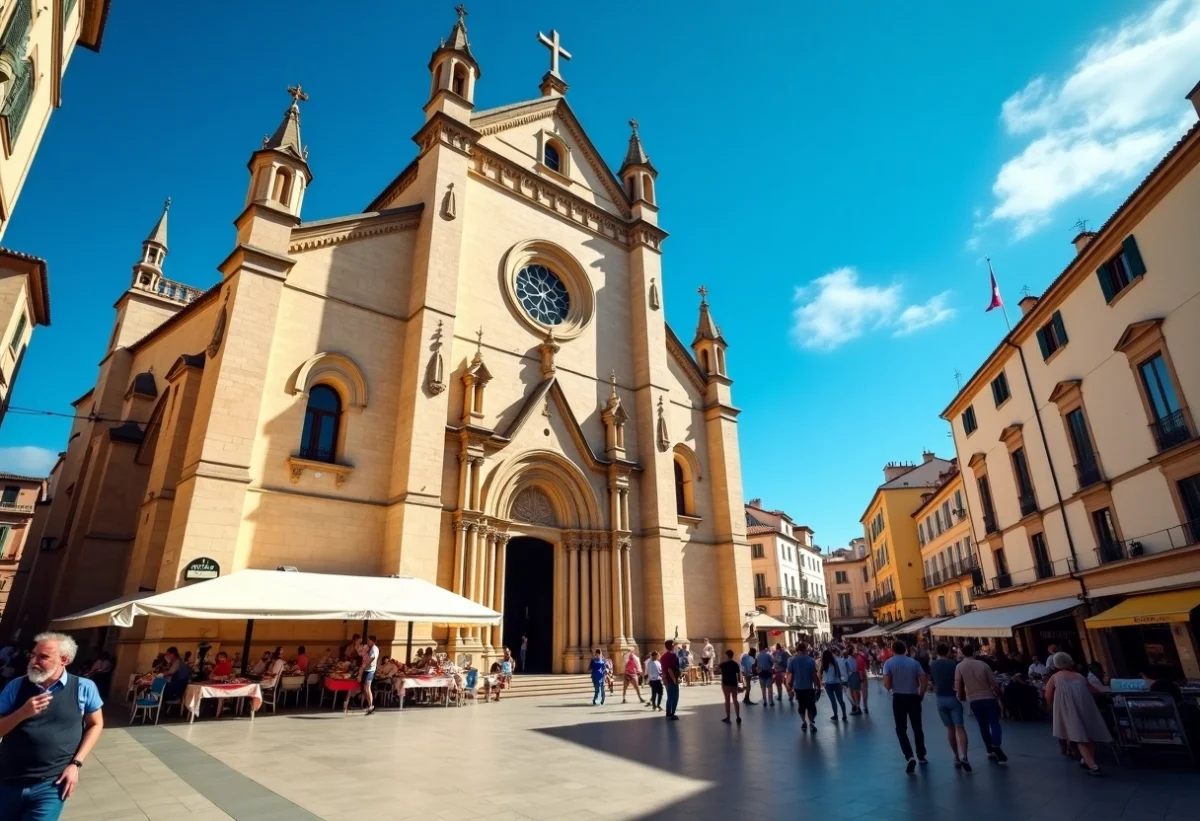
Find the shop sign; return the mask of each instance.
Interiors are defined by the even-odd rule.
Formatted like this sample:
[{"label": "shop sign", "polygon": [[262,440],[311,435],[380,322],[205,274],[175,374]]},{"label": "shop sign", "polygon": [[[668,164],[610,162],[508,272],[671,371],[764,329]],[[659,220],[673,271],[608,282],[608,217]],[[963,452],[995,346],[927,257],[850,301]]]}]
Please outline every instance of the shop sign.
[{"label": "shop sign", "polygon": [[211,558],[201,557],[192,561],[187,564],[184,572],[184,581],[193,581],[215,579],[220,575],[220,568],[218,563]]}]

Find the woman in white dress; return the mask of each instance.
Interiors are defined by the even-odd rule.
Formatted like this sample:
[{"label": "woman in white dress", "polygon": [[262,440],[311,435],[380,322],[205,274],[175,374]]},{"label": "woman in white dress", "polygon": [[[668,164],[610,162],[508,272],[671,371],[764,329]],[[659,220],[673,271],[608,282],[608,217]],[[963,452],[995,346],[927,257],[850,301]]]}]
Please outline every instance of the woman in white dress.
[{"label": "woman in white dress", "polygon": [[1082,759],[1081,763],[1091,775],[1100,775],[1100,769],[1095,760],[1094,743],[1110,743],[1112,739],[1094,698],[1099,693],[1085,677],[1074,671],[1074,661],[1069,653],[1057,652],[1053,657],[1055,671],[1047,683],[1045,690],[1045,701],[1051,706],[1053,714],[1053,734],[1059,740],[1076,743]]}]

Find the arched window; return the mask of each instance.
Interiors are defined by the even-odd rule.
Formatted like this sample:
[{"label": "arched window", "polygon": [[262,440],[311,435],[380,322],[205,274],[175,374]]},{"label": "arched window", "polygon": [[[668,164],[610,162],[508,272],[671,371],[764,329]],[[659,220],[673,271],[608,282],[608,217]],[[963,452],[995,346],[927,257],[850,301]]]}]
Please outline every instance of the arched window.
[{"label": "arched window", "polygon": [[272,199],[282,204],[287,205],[290,198],[291,186],[291,175],[286,169],[280,168],[276,172],[272,194]]},{"label": "arched window", "polygon": [[654,203],[654,188],[652,178],[648,175],[643,175],[642,179],[643,199],[652,204]]},{"label": "arched window", "polygon": [[561,156],[558,147],[551,143],[547,142],[544,149],[544,156],[543,161],[545,166],[551,170],[557,172],[561,172]]},{"label": "arched window", "polygon": [[339,394],[331,387],[323,384],[314,386],[309,393],[299,454],[300,458],[329,463],[335,462],[342,403]]},{"label": "arched window", "polygon": [[674,474],[677,514],[681,516],[689,515],[687,508],[686,489],[686,480],[683,466],[677,458],[674,462]]},{"label": "arched window", "polygon": [[700,360],[701,370],[706,374],[711,373],[708,350],[700,350]]},{"label": "arched window", "polygon": [[452,90],[456,94],[462,97],[466,97],[467,79],[467,73],[465,67],[461,64],[457,64],[454,69]]},{"label": "arched window", "polygon": [[627,177],[626,182],[627,194],[630,200],[632,201],[636,199],[636,175],[631,174]]}]

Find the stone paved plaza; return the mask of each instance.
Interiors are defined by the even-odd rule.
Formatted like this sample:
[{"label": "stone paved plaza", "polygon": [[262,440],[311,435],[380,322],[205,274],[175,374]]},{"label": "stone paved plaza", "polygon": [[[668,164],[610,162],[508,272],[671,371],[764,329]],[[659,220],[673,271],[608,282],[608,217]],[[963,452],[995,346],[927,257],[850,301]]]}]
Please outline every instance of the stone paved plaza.
[{"label": "stone paved plaza", "polygon": [[887,695],[873,682],[874,712],[845,724],[831,725],[823,697],[817,735],[800,736],[797,717],[784,708],[749,707],[740,728],[721,724],[718,687],[684,688],[679,721],[671,723],[635,704],[592,707],[589,699],[518,699],[460,709],[415,709],[381,712],[372,717],[330,711],[148,727],[122,728],[115,713],[64,814],[65,819],[204,821],[232,818],[240,821],[400,819],[684,819],[805,818],[832,821],[868,817],[904,821],[936,815],[957,821],[1195,820],[1200,802],[1200,779],[1194,770],[1115,766],[1105,757],[1105,778],[1093,779],[1058,754],[1048,724],[1005,724],[1008,766],[992,764],[974,747],[972,775],[956,772],[930,697],[925,714],[930,764],[912,777],[905,776],[894,735]]}]

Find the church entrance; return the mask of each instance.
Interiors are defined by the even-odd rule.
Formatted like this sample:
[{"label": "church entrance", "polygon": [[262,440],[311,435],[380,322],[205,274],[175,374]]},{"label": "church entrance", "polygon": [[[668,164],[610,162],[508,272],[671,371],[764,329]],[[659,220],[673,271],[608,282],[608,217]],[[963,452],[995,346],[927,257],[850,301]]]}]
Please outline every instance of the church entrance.
[{"label": "church entrance", "polygon": [[528,649],[525,669],[517,672],[548,673],[552,671],[553,652],[554,548],[550,543],[530,536],[511,539],[507,547],[504,575],[505,580],[502,641],[518,660],[522,636],[528,637]]}]

